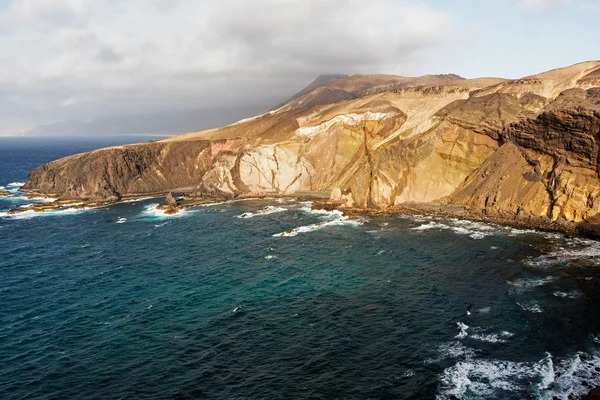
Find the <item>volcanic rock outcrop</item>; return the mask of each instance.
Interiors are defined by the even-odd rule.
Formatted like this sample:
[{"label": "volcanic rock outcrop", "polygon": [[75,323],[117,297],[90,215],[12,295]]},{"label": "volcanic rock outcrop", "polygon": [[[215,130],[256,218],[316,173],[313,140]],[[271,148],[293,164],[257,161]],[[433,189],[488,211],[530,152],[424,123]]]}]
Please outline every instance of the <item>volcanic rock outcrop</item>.
[{"label": "volcanic rock outcrop", "polygon": [[226,127],[183,135],[155,142],[102,149],[57,160],[34,169],[22,189],[57,195],[60,199],[117,200],[126,197],[170,192],[189,192],[197,196],[233,197],[243,195],[295,195],[299,193],[321,193],[339,207],[387,209],[404,205],[435,204],[442,206],[459,206],[490,218],[527,220],[538,219],[600,224],[600,62],[586,62],[517,80],[486,78],[466,80],[454,75],[407,78],[384,75],[356,75],[323,80],[279,107],[261,115]]}]

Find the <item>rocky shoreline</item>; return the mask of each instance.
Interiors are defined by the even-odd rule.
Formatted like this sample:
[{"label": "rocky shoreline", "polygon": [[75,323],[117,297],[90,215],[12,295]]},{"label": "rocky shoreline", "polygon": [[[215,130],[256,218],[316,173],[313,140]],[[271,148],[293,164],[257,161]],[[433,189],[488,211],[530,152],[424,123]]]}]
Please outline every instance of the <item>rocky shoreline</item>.
[{"label": "rocky shoreline", "polygon": [[562,220],[553,221],[549,218],[539,217],[520,218],[514,215],[506,215],[481,209],[475,210],[465,206],[425,203],[409,203],[398,206],[379,208],[362,208],[348,207],[341,203],[325,198],[325,194],[321,192],[314,193],[308,192],[284,196],[273,193],[269,194],[253,194],[234,196],[210,196],[194,193],[183,193],[171,192],[156,194],[131,195],[119,200],[72,200],[60,199],[56,195],[34,192],[25,192],[24,197],[32,199],[39,198],[51,198],[55,200],[31,204],[26,207],[15,208],[8,211],[8,215],[14,215],[30,211],[39,212],[62,210],[70,210],[100,208],[120,203],[150,198],[160,198],[164,196],[164,201],[156,207],[167,215],[174,215],[187,208],[191,208],[208,204],[224,202],[235,200],[248,200],[252,199],[261,200],[284,198],[313,202],[311,208],[315,210],[338,211],[349,217],[378,216],[399,214],[418,215],[433,215],[452,218],[458,218],[473,221],[491,223],[521,229],[530,229],[539,231],[560,233],[568,235],[600,240],[600,224],[578,223]]},{"label": "rocky shoreline", "polygon": [[520,218],[513,215],[491,214],[486,214],[484,210],[472,210],[465,206],[418,203],[411,203],[383,209],[373,209],[349,208],[340,203],[329,201],[313,202],[312,209],[330,211],[337,210],[350,217],[357,216],[389,215],[398,214],[421,215],[433,215],[452,218],[456,218],[478,222],[490,223],[520,229],[527,229],[548,232],[562,233],[571,236],[577,236],[600,241],[600,224],[578,223],[562,220],[553,221],[548,218],[540,217]]}]

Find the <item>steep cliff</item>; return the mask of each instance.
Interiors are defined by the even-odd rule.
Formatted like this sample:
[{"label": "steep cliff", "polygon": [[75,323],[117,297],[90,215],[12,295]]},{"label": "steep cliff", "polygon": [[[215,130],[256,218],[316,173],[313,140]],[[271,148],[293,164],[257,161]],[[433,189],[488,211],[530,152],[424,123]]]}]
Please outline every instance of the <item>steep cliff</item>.
[{"label": "steep cliff", "polygon": [[[183,135],[156,142],[103,149],[58,160],[34,169],[23,189],[53,194],[65,199],[118,199],[128,196],[179,191],[205,196],[280,195],[314,192],[329,194],[330,201],[340,207],[388,209],[410,203],[425,203],[462,206],[485,215],[511,219],[544,218],[550,221],[600,222],[600,99],[599,62],[588,62],[517,80],[490,78],[464,80],[456,76],[411,78],[360,75],[332,80],[302,93],[276,110],[223,128]],[[344,96],[323,96],[324,91],[343,90]]]}]

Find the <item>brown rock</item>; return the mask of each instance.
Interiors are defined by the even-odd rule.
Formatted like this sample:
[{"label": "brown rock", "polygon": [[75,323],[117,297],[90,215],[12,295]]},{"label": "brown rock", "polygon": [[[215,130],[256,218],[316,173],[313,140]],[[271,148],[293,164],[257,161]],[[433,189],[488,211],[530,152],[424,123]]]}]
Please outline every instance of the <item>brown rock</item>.
[{"label": "brown rock", "polygon": [[0,197],[8,196],[11,195],[11,192],[3,190],[0,190]]},{"label": "brown rock", "polygon": [[169,192],[166,197],[164,202],[163,205],[168,206],[177,206],[177,201],[171,192]]},{"label": "brown rock", "polygon": [[585,400],[600,400],[600,387],[596,387],[588,392],[588,393],[584,399]]},{"label": "brown rock", "polygon": [[[390,210],[408,203],[424,203],[459,207],[464,215],[498,221],[574,230],[573,224],[596,224],[600,221],[600,89],[592,87],[598,80],[599,62],[587,62],[516,80],[491,78],[463,80],[456,76],[409,78],[378,75],[357,75],[320,81],[271,112],[225,127],[148,143],[107,148],[56,160],[33,170],[23,189],[56,194],[62,199],[83,199],[87,201],[117,201],[123,197],[175,192],[195,192],[202,195],[178,205],[171,194],[163,206],[166,212],[176,212],[180,206],[213,198],[230,198],[242,196],[283,196],[309,192],[331,192],[331,203],[349,210],[371,209]],[[595,231],[593,227],[582,225],[579,231]]]}]

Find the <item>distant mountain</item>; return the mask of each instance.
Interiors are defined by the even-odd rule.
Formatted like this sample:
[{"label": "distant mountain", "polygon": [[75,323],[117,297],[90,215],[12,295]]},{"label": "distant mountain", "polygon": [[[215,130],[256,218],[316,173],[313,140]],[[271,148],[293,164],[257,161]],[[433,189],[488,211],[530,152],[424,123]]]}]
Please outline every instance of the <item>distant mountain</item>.
[{"label": "distant mountain", "polygon": [[367,95],[406,87],[427,86],[465,80],[457,74],[426,75],[418,77],[407,77],[394,75],[376,74],[354,74],[352,75],[322,75],[302,90],[283,103],[271,110],[279,112],[284,111],[305,109],[316,106],[336,103],[342,101],[355,99]]},{"label": "distant mountain", "polygon": [[69,120],[41,126],[23,133],[26,136],[65,136],[88,135],[101,135],[108,134],[115,135],[126,134],[171,135],[207,129],[230,124],[244,118],[252,116],[269,108],[269,105],[248,105],[241,107],[227,107],[208,109],[178,111],[99,118],[88,122],[77,120]]}]

